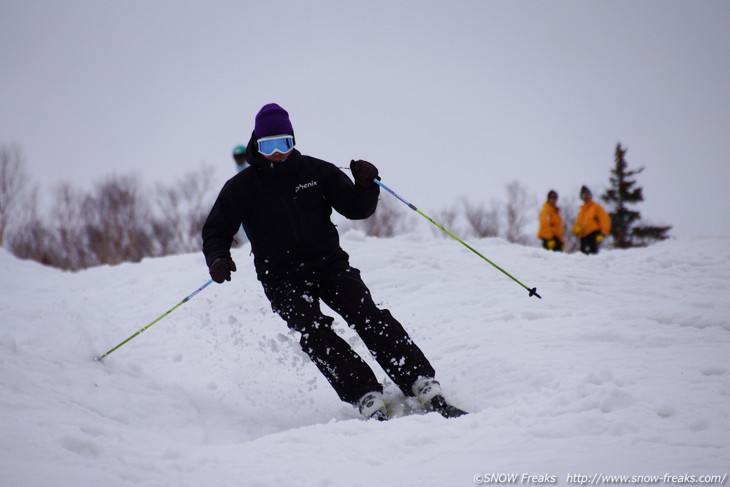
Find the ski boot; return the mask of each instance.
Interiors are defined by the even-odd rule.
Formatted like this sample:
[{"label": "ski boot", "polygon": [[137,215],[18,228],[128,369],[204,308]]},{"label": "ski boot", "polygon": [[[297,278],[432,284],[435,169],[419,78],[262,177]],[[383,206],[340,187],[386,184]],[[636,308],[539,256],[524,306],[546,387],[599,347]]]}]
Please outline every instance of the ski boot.
[{"label": "ski boot", "polygon": [[446,418],[454,418],[468,414],[468,413],[448,403],[442,393],[439,382],[432,378],[421,378],[413,385],[412,390],[415,397],[430,410],[437,412]]},{"label": "ski boot", "polygon": [[369,419],[375,419],[379,421],[384,421],[388,420],[388,416],[387,407],[381,392],[375,391],[366,394],[359,400],[357,404],[360,414]]}]

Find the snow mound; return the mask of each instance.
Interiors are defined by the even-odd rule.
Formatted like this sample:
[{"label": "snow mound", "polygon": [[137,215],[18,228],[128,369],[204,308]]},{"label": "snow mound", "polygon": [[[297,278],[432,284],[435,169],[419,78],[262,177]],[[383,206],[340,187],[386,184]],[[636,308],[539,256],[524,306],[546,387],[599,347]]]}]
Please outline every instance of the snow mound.
[{"label": "snow mound", "polygon": [[[486,473],[511,473],[555,476],[557,484],[567,484],[567,474],[725,474],[730,456],[730,299],[730,237],[663,242],[650,248],[604,252],[597,256],[563,255],[487,239],[469,243],[543,296],[541,301],[457,243],[441,238],[374,239],[353,232],[343,235],[343,245],[379,303],[398,318],[429,357],[450,400],[473,414],[448,421],[435,414],[415,414],[384,423],[362,421],[353,408],[341,402],[298,347],[298,339],[272,311],[255,277],[247,246],[233,253],[239,269],[231,283],[209,287],[99,363],[92,360],[166,312],[209,279],[202,255],[184,255],[69,273],[18,260],[0,248],[0,388],[0,468],[4,486],[110,485],[161,486],[230,486],[234,485],[367,486],[473,485]],[[335,326],[385,379],[357,338],[336,314]],[[401,392],[386,381],[386,395],[395,403],[404,403]]]}]

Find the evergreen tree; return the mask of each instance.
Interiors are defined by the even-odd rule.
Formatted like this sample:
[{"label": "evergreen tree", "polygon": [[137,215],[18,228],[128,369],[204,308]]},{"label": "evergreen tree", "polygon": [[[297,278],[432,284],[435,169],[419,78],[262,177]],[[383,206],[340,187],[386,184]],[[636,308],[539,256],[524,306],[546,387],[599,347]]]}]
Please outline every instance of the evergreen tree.
[{"label": "evergreen tree", "polygon": [[614,208],[610,213],[612,227],[611,232],[615,248],[625,248],[645,246],[655,241],[668,239],[667,233],[672,226],[634,226],[641,217],[640,213],[630,208],[629,205],[635,205],[644,200],[642,187],[636,186],[635,176],[643,171],[644,167],[634,170],[629,170],[625,157],[627,150],[622,148],[620,143],[616,145],[615,156],[615,167],[611,170],[610,187],[600,198]]}]

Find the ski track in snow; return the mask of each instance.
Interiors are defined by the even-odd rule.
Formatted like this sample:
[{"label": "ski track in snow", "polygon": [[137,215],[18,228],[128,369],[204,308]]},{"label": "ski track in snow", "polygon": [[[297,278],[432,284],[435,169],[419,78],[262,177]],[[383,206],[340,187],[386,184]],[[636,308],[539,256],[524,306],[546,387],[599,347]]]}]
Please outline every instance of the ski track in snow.
[{"label": "ski track in snow", "polygon": [[[363,421],[352,407],[342,403],[298,347],[298,339],[272,311],[255,277],[247,245],[233,252],[238,268],[231,283],[211,286],[98,364],[92,360],[173,307],[208,279],[202,255],[184,255],[69,273],[16,259],[0,248],[0,387],[0,468],[3,486],[111,485],[160,486],[300,485],[305,486],[469,486],[478,472],[549,474],[567,485],[567,474],[726,474],[730,465],[730,237],[710,237],[662,243],[645,249],[603,251],[599,256],[556,254],[491,238],[469,243],[544,297],[541,301],[451,239],[413,235],[378,240],[350,230],[342,242],[380,306],[391,310],[425,352],[452,403],[473,413],[451,421],[422,412],[386,379],[386,394],[394,408],[415,413],[384,423]],[[385,375],[339,316],[335,315],[337,328],[385,381]]]}]

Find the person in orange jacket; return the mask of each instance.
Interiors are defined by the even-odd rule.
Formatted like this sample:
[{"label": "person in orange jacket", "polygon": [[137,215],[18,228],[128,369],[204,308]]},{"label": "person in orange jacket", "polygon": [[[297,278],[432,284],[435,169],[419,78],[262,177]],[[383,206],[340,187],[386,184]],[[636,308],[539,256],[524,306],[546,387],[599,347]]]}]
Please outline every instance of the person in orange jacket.
[{"label": "person in orange jacket", "polygon": [[540,223],[537,238],[541,239],[543,243],[543,247],[548,250],[559,251],[564,251],[564,242],[563,238],[564,226],[560,212],[557,206],[558,196],[556,191],[550,190],[547,196],[547,200],[543,205],[540,215],[539,221]]},{"label": "person in orange jacket", "polygon": [[597,254],[599,245],[605,236],[609,234],[611,229],[611,221],[609,216],[603,207],[592,199],[592,193],[586,186],[582,186],[580,196],[584,203],[581,208],[577,216],[575,224],[573,228],[573,233],[579,236],[581,240],[580,247],[582,253],[589,254]]}]

